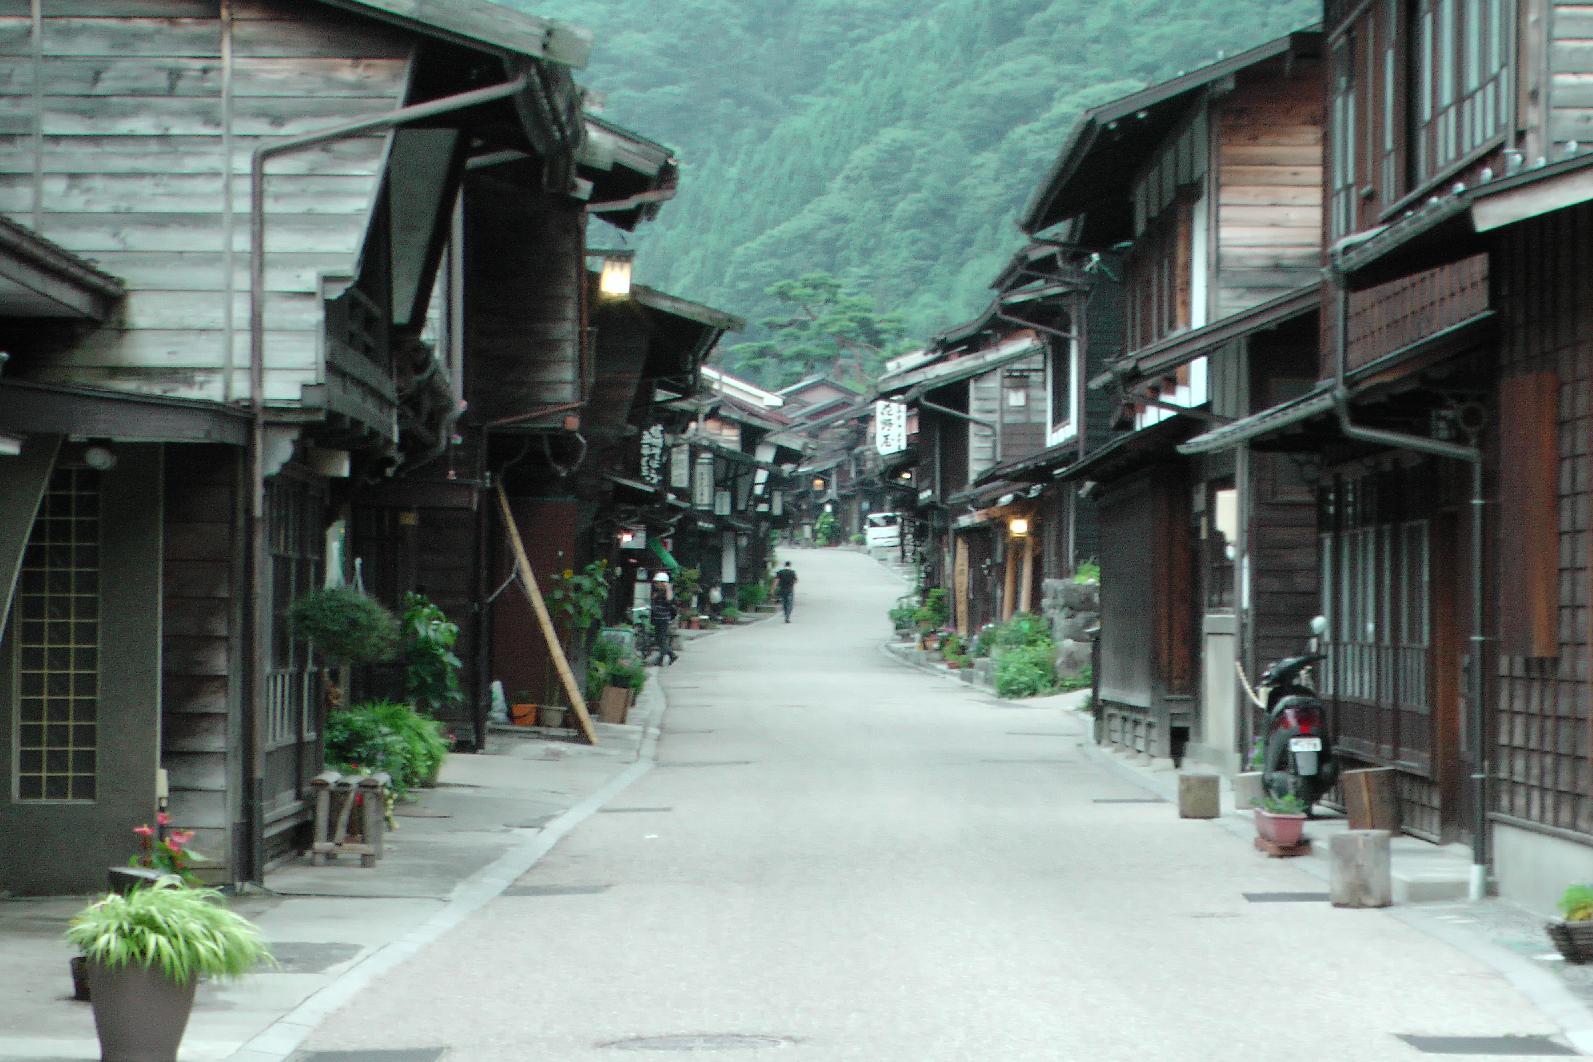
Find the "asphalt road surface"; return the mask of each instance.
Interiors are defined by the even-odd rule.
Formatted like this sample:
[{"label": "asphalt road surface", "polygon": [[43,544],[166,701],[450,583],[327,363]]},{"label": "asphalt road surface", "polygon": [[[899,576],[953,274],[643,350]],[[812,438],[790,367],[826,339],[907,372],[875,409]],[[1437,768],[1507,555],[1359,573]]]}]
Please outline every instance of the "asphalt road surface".
[{"label": "asphalt road surface", "polygon": [[1213,823],[1182,820],[1141,791],[1084,756],[1078,722],[1053,709],[1002,703],[895,663],[879,650],[901,581],[853,551],[790,551],[800,577],[794,622],[767,621],[696,642],[662,676],[670,702],[656,767],[578,827],[519,883],[357,997],[305,1045],[316,1050],[447,1048],[446,1060],[666,1060],[686,1054],[752,1062],[1002,1060],[1386,1060],[1432,1058],[1398,1036],[1552,1035],[1558,1028],[1491,968],[1385,912],[1336,910],[1323,902],[1248,903],[1244,892],[1322,892],[1326,886],[1283,861],[1265,859]]}]

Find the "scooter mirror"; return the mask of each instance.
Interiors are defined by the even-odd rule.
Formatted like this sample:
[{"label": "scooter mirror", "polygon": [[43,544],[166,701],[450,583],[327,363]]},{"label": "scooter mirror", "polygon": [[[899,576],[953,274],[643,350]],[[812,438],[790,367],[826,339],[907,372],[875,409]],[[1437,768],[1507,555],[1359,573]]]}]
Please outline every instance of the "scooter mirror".
[{"label": "scooter mirror", "polygon": [[1327,632],[1327,621],[1325,617],[1321,615],[1316,615],[1310,622],[1310,629],[1313,635],[1317,637],[1322,637]]}]

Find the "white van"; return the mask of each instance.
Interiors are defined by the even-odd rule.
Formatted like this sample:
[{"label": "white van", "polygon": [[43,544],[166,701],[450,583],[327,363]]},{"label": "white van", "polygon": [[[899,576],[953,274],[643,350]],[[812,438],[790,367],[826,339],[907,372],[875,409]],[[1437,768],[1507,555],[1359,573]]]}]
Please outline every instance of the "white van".
[{"label": "white van", "polygon": [[868,550],[898,548],[901,541],[901,519],[898,513],[871,513],[866,516],[865,539]]}]

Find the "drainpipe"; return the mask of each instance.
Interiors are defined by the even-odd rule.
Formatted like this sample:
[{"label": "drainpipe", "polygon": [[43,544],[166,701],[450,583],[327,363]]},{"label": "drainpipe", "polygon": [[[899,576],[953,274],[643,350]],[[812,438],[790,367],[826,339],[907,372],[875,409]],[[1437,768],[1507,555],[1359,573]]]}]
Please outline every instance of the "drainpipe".
[{"label": "drainpipe", "polygon": [[249,822],[247,867],[239,868],[248,881],[259,883],[263,878],[265,719],[265,676],[270,619],[266,589],[266,536],[264,506],[265,405],[264,400],[265,361],[264,348],[265,221],[264,196],[266,165],[270,159],[330,142],[350,138],[512,97],[532,87],[529,70],[506,83],[397,109],[387,113],[341,123],[316,132],[278,140],[255,149],[251,161],[250,240],[250,430],[249,445],[251,488],[248,528],[250,620],[250,654],[247,708],[250,717],[245,732],[249,747],[250,776],[245,797],[245,813]]},{"label": "drainpipe", "polygon": [[1484,607],[1483,542],[1485,497],[1481,448],[1477,445],[1461,445],[1410,434],[1366,427],[1352,423],[1346,384],[1347,360],[1348,290],[1343,273],[1335,264],[1331,270],[1336,290],[1335,381],[1332,395],[1341,432],[1352,440],[1467,462],[1471,467],[1471,627],[1468,678],[1469,707],[1466,740],[1473,758],[1470,780],[1472,799],[1473,859],[1467,897],[1474,902],[1487,898],[1487,782],[1489,765],[1486,752],[1484,655],[1486,648]]}]

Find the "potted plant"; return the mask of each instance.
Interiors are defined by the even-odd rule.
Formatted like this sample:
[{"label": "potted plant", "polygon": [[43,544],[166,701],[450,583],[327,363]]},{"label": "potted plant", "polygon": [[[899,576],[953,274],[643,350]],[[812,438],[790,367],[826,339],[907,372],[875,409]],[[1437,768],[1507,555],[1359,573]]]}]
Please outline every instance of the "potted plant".
[{"label": "potted plant", "polygon": [[342,705],[346,665],[353,663],[380,663],[391,659],[399,652],[401,633],[398,620],[378,602],[353,587],[341,586],[309,592],[295,601],[288,615],[295,637],[309,642],[323,659],[336,662],[327,680],[326,702],[333,708]]},{"label": "potted plant", "polygon": [[1292,793],[1282,797],[1266,796],[1255,806],[1255,819],[1258,835],[1264,840],[1280,846],[1292,846],[1300,844],[1306,819],[1306,804]]},{"label": "potted plant", "polygon": [[97,1033],[104,1059],[135,1059],[141,1062],[174,1062],[192,1007],[196,985],[199,977],[228,978],[240,976],[272,958],[256,926],[226,907],[218,890],[185,887],[176,876],[166,876],[126,894],[108,894],[73,917],[66,938],[84,955]]},{"label": "potted plant", "polygon": [[521,690],[515,696],[511,704],[509,713],[511,722],[516,725],[527,726],[536,725],[537,715],[537,706],[529,690]]},{"label": "potted plant", "polygon": [[1264,797],[1263,774],[1263,739],[1256,737],[1246,764],[1246,769],[1235,775],[1232,785],[1236,810],[1254,806]]},{"label": "potted plant", "polygon": [[1573,884],[1566,889],[1558,903],[1564,921],[1547,923],[1546,929],[1550,939],[1566,961],[1579,964],[1593,961],[1593,885]]},{"label": "potted plant", "polygon": [[721,618],[724,623],[730,625],[738,624],[741,612],[736,606],[726,606],[721,613]]},{"label": "potted plant", "polygon": [[537,724],[545,728],[558,729],[565,727],[566,706],[559,704],[542,704],[537,706],[536,714]]}]

